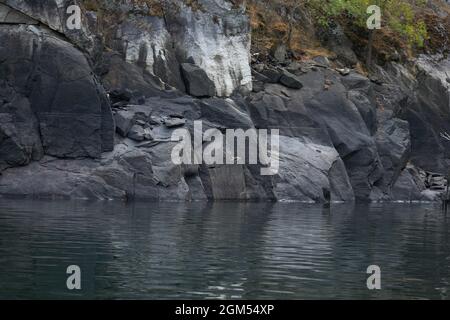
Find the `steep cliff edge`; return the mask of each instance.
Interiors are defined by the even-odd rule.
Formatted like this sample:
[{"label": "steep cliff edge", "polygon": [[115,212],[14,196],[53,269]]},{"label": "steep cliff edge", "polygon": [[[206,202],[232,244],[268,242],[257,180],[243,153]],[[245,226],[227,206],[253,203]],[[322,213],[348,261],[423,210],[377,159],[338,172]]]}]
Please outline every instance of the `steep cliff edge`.
[{"label": "steep cliff edge", "polygon": [[[349,65],[349,58],[359,60],[348,41],[340,42],[339,54],[333,53],[333,48],[324,46],[318,57],[314,49],[302,56],[276,42],[264,55],[261,50],[264,41],[257,34],[252,48],[251,37],[255,11],[246,10],[245,2],[221,0],[113,1],[0,0],[0,195],[11,196],[163,200],[261,200],[318,202],[341,201],[434,201],[443,192],[450,163],[450,142],[444,138],[450,130],[450,60],[443,55],[423,54],[405,61],[388,61],[374,68],[370,76]],[[194,133],[194,122],[200,120],[204,123],[203,133],[208,129],[279,129],[279,172],[273,176],[260,176],[261,165],[175,165],[170,156],[177,143],[170,138],[176,129],[185,128]],[[81,28],[73,30],[67,27],[67,7],[76,3],[82,8]]]}]

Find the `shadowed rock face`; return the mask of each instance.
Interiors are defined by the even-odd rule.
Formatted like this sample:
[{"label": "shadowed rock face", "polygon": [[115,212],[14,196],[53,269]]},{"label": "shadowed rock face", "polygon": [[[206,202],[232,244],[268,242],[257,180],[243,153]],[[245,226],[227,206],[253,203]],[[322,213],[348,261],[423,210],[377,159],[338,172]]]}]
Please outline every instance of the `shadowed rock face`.
[{"label": "shadowed rock face", "polygon": [[[0,107],[3,115],[8,114],[10,119],[8,131],[3,129],[4,141],[15,140],[18,146],[32,154],[29,143],[33,140],[32,147],[38,148],[39,140],[45,154],[60,157],[100,157],[101,153],[112,149],[114,126],[108,100],[106,94],[93,75],[85,56],[72,45],[44,29],[33,26],[22,26],[0,25],[0,72],[1,76]],[[19,130],[22,125],[22,119],[26,119],[28,131],[24,132]],[[21,143],[20,134],[27,138],[28,142]],[[15,164],[26,164],[27,161],[20,162]]]},{"label": "shadowed rock face", "polygon": [[[433,59],[429,57],[421,57],[418,62],[417,67],[419,71],[417,79],[417,102],[411,103],[405,116],[411,126],[413,147],[412,158],[415,163],[420,167],[426,170],[444,174],[448,174],[450,166],[450,142],[442,137],[442,133],[450,133],[450,60],[437,57]],[[432,159],[427,155],[433,155]]]},{"label": "shadowed rock face", "polygon": [[385,82],[385,86],[377,86],[378,100],[383,102],[385,108],[395,112],[399,118],[407,121],[410,127],[411,147],[410,161],[422,169],[446,175],[450,164],[450,142],[442,137],[442,133],[450,132],[450,59],[438,56],[420,56],[416,62],[413,71],[397,63],[390,64],[383,70],[378,71]]}]

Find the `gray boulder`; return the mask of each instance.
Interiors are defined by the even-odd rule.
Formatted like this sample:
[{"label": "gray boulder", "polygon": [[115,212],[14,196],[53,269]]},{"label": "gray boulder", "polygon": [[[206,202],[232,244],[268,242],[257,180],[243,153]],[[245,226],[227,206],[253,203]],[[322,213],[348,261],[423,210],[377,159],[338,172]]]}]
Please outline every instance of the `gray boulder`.
[{"label": "gray boulder", "polygon": [[169,128],[171,128],[183,126],[186,124],[186,119],[182,118],[174,117],[169,117],[171,118],[164,119],[164,125]]},{"label": "gray boulder", "polygon": [[304,86],[303,85],[298,78],[298,77],[291,73],[285,70],[284,70],[280,78],[280,83],[289,88],[294,89],[300,89]]},{"label": "gray boulder", "polygon": [[133,111],[125,110],[120,110],[116,112],[115,111],[114,116],[116,125],[116,129],[119,134],[123,137],[126,137],[134,123],[134,119],[135,115]]},{"label": "gray boulder", "polygon": [[130,130],[128,134],[128,138],[140,142],[146,140],[151,140],[153,139],[152,134],[150,129],[144,129],[142,126],[138,125],[134,125]]},{"label": "gray boulder", "polygon": [[266,82],[270,82],[270,79],[266,76],[262,74],[255,70],[253,70],[252,75],[254,80],[256,81],[265,83]]},{"label": "gray boulder", "polygon": [[182,70],[182,74],[184,79],[187,91],[191,95],[197,97],[211,97],[215,95],[215,87],[214,82],[209,79],[205,71],[199,67],[193,64],[187,63],[183,63],[181,66]]},{"label": "gray boulder", "polygon": [[123,137],[127,137],[132,128],[137,124],[141,126],[145,125],[151,122],[151,114],[152,110],[150,106],[144,105],[127,105],[127,106],[115,111],[114,115],[116,126],[116,131]]},{"label": "gray boulder", "polygon": [[265,67],[261,72],[261,73],[265,78],[265,80],[263,81],[270,83],[277,83],[279,82],[282,75],[281,71],[279,69],[271,67]]}]

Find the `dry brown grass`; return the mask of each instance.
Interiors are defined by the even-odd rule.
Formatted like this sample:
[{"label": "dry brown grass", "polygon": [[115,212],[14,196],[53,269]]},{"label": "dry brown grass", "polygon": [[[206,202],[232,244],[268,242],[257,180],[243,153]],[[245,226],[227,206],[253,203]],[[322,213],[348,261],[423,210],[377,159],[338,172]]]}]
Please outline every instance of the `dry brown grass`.
[{"label": "dry brown grass", "polygon": [[247,11],[249,15],[252,32],[252,41],[253,39],[252,49],[254,53],[259,53],[263,58],[268,56],[273,48],[281,43],[285,43],[291,51],[294,58],[299,60],[306,59],[321,55],[330,57],[332,53],[322,46],[318,40],[314,28],[309,21],[299,21],[296,23],[292,23],[287,16],[283,14],[282,6],[291,5],[298,5],[296,1],[278,0],[263,1],[255,0],[249,0],[247,3]]},{"label": "dry brown grass", "polygon": [[[296,6],[302,16],[308,17],[308,9],[301,5],[301,0],[247,0],[247,8],[253,32],[253,51],[260,53],[263,57],[268,55],[273,47],[281,43],[287,44],[294,56],[300,59],[305,59],[319,55],[333,56],[333,53],[326,49],[320,41],[314,19],[302,19],[293,24],[290,38],[288,29],[292,26],[285,12]],[[423,18],[427,25],[429,37],[425,42],[425,47],[421,48],[408,45],[405,39],[397,33],[385,28],[376,32],[374,42],[374,56],[381,63],[398,57],[408,59],[421,52],[433,52],[445,50],[450,50],[450,6],[443,4],[441,0],[430,0],[432,4],[429,8],[417,7],[417,18]],[[338,20],[343,27],[347,35],[353,43],[355,52],[360,54],[361,61],[365,61],[364,57],[367,51],[368,37],[367,30],[355,28],[354,24],[346,17]],[[430,9],[433,7],[449,14],[447,18],[439,17],[435,9]]]}]

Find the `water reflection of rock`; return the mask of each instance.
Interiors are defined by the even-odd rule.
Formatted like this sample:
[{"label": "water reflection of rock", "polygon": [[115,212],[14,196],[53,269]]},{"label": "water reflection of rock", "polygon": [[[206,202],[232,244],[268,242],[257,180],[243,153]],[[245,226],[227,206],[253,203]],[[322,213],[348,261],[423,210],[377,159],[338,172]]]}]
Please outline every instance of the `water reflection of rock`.
[{"label": "water reflection of rock", "polygon": [[[113,202],[12,202],[3,200],[0,204],[2,214],[0,250],[0,297],[82,298],[242,298],[247,299],[278,298],[282,299],[305,298],[445,298],[450,280],[448,240],[449,230],[446,217],[433,205],[333,205],[327,208],[313,205],[295,204],[193,203],[185,205],[170,203],[138,203],[131,205]],[[72,264],[78,264],[82,270],[82,292],[77,294],[66,289],[66,267]],[[382,292],[369,292],[366,287],[366,268],[373,264],[380,265],[382,272]]]}]

